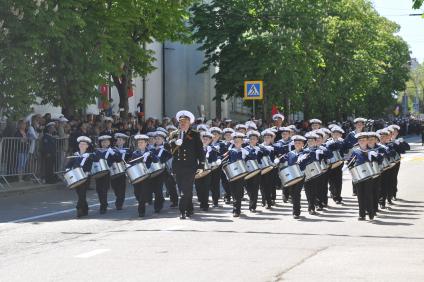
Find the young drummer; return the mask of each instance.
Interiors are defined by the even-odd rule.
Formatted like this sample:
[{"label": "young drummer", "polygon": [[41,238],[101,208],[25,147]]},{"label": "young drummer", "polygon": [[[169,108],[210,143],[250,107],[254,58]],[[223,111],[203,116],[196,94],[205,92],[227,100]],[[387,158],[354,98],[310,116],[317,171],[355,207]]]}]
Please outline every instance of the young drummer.
[{"label": "young drummer", "polygon": [[[77,138],[79,151],[74,153],[74,157],[70,159],[66,166],[66,170],[68,170],[80,167],[82,168],[84,172],[89,173],[91,170],[93,159],[93,155],[89,153],[88,149],[91,143],[91,139],[85,136],[81,136]],[[80,185],[75,188],[75,192],[78,194],[78,199],[76,207],[77,213],[77,219],[88,215],[88,209],[89,211],[88,204],[86,198],[86,193],[90,183],[90,178],[87,181]]]},{"label": "young drummer", "polygon": [[[152,161],[158,161],[155,155],[151,153],[151,151],[147,149],[149,137],[146,135],[139,134],[134,136],[137,148],[136,150],[132,152],[130,164],[135,164],[140,162],[144,162],[149,169]],[[139,217],[145,217],[145,208],[146,204],[149,200],[152,189],[152,181],[149,177],[147,179],[133,185],[134,190],[134,194],[138,203],[138,211]]]},{"label": "young drummer", "polygon": [[[261,178],[260,173],[248,179],[245,179],[245,184],[246,190],[249,196],[249,210],[254,213],[256,212],[257,202],[259,189]],[[251,160],[255,160],[259,162],[262,156],[262,152],[257,144],[258,143],[260,134],[256,131],[249,131],[247,136],[249,139],[249,145],[244,148],[248,151],[245,161]]]},{"label": "young drummer", "polygon": [[[381,209],[386,209],[386,200],[388,200],[389,191],[393,184],[393,168],[385,168],[381,174],[381,182],[379,198],[379,204]],[[389,146],[391,137],[390,131],[386,128],[379,131],[377,131],[380,136],[379,152],[383,154],[386,159],[388,159],[395,156],[396,152],[393,147]],[[392,200],[389,200],[390,205]]]},{"label": "young drummer", "polygon": [[[153,162],[158,162],[164,165],[172,158],[172,154],[164,146],[164,141],[167,135],[164,130],[157,130],[155,133],[155,145],[153,149],[151,149]],[[151,194],[155,195],[154,207],[155,213],[159,213],[163,207],[164,200],[163,191],[163,185],[165,181],[166,172],[164,170],[162,173],[156,176],[151,179]],[[174,195],[170,197],[173,198],[177,197],[176,190],[170,192]]]},{"label": "young drummer", "polygon": [[[317,210],[321,210],[328,205],[328,168],[327,171],[322,174],[319,178],[320,180],[317,192],[317,206],[318,206]],[[318,152],[322,152],[320,161],[324,162],[328,164],[329,159],[333,156],[332,152],[325,147],[325,143],[327,139],[329,130],[325,128],[322,128],[314,132],[318,135],[317,142]]]},{"label": "young drummer", "polygon": [[[328,175],[329,188],[333,201],[337,204],[342,204],[342,198],[341,194],[342,188],[343,165],[336,166],[338,167],[333,167],[329,170]],[[346,149],[345,144],[343,141],[342,134],[344,134],[344,130],[337,125],[331,127],[331,138],[326,142],[326,146],[331,152],[338,151],[343,158]]]},{"label": "young drummer", "polygon": [[[275,173],[276,169],[274,169],[269,172],[261,176],[261,187],[260,187],[262,198],[262,202],[264,207],[266,204],[266,209],[271,209],[272,203],[272,191],[275,186],[274,183],[274,177],[276,177]],[[269,156],[274,163],[278,164],[280,160],[274,156],[273,138],[275,137],[275,133],[270,130],[271,129],[267,129],[261,132],[264,142],[259,146],[261,150],[263,156]]]},{"label": "young drummer", "polygon": [[[233,147],[233,143],[232,136],[234,132],[235,131],[231,128],[224,128],[223,131],[224,136],[224,140],[222,143],[224,144],[225,148],[224,152],[221,156],[228,154],[228,151]],[[226,205],[227,204],[231,204],[231,191],[229,187],[228,180],[223,171],[221,169],[221,182],[225,192],[224,197]]]},{"label": "young drummer", "polygon": [[[105,159],[110,167],[113,163],[113,162],[120,161],[120,155],[118,154],[110,147],[111,143],[112,136],[108,135],[103,135],[98,137],[100,148],[96,149],[95,154],[94,161],[97,162],[101,159]],[[107,195],[110,185],[110,177],[109,173],[101,177],[95,178],[96,186],[96,190],[99,198],[100,206],[100,214],[105,214],[107,210],[108,205],[107,200]]]},{"label": "young drummer", "polygon": [[[280,158],[285,155],[287,155],[287,153],[293,149],[291,143],[292,141],[290,137],[292,132],[291,128],[287,127],[283,127],[279,128],[279,132],[281,132],[281,137],[282,137],[279,141],[275,143],[274,148],[274,152],[276,157]],[[288,202],[289,195],[289,192],[287,188],[283,187],[282,186],[283,202],[286,203]],[[278,177],[274,179],[277,183],[277,186],[281,186],[281,182],[279,178]],[[288,164],[282,164],[282,168],[287,165]]]},{"label": "young drummer", "polygon": [[[233,217],[239,217],[241,212],[241,203],[244,192],[243,188],[244,181],[242,177],[240,179],[229,182],[229,187],[231,191],[233,200]],[[233,134],[234,145],[229,151],[229,163],[233,163],[240,160],[245,160],[248,153],[248,151],[242,147],[245,136],[244,134],[237,132]]]},{"label": "young drummer", "polygon": [[[211,127],[209,131],[212,135],[212,141],[210,145],[213,151],[212,155],[218,160],[226,153],[227,149],[226,145],[220,140],[222,135],[222,130],[217,127]],[[213,207],[218,207],[218,203],[220,196],[220,184],[221,172],[222,170],[220,166],[212,170],[211,175],[211,191],[213,203]],[[219,163],[222,161],[220,159]],[[211,161],[214,162],[214,160]]]},{"label": "young drummer", "polygon": [[[385,151],[383,147],[382,146],[377,144],[381,138],[379,134],[375,132],[369,132],[368,135],[368,146],[370,154],[371,157],[372,155],[372,161],[376,161],[379,165],[382,163],[384,156]],[[373,199],[373,205],[374,211],[376,214],[379,210],[378,209],[379,197],[381,189],[381,188],[382,179],[381,174],[381,172],[379,176],[372,179]],[[371,155],[371,152],[375,152],[376,153]]]},{"label": "young drummer", "polygon": [[[306,141],[305,137],[298,135],[293,135],[292,139],[294,143],[294,150],[290,151],[284,159],[287,160],[288,166],[292,166],[300,162],[302,155],[305,155],[304,149],[304,145]],[[300,217],[301,209],[301,191],[304,183],[303,179],[302,181],[288,187],[289,193],[291,197],[293,206],[293,216],[296,220]]]},{"label": "young drummer", "polygon": [[[359,216],[358,220],[365,220],[366,212],[368,215],[370,220],[374,219],[375,212],[373,202],[373,196],[372,179],[368,179],[354,184],[356,187],[359,209]],[[352,152],[351,156],[347,161],[349,168],[354,168],[352,167],[358,166],[370,161],[370,156],[374,156],[375,152],[368,152],[368,133],[364,132],[360,133],[356,134],[355,138],[358,140],[359,148],[355,148]]]},{"label": "young drummer", "polygon": [[[116,197],[115,206],[117,210],[122,210],[125,198],[126,186],[126,176],[127,175],[123,174],[116,177],[111,178],[111,185]],[[124,147],[129,137],[128,135],[121,133],[115,133],[114,137],[116,141],[115,152],[119,153],[120,161],[126,161],[131,156],[129,148]]]}]

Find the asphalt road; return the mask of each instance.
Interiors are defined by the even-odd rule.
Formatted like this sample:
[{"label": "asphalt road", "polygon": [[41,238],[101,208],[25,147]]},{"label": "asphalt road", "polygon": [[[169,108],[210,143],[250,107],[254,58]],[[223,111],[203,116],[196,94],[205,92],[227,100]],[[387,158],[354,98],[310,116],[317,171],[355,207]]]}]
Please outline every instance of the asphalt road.
[{"label": "asphalt road", "polygon": [[[344,205],[336,206],[331,199],[329,208],[315,217],[306,213],[306,197],[302,192],[302,220],[296,220],[291,217],[291,205],[282,203],[280,196],[276,207],[269,211],[262,208],[255,214],[250,213],[244,202],[241,218],[233,218],[230,206],[226,205],[206,212],[197,211],[192,219],[180,220],[176,209],[168,209],[169,201],[161,214],[153,214],[151,206],[145,219],[139,219],[134,199],[129,192],[124,211],[109,210],[106,215],[99,215],[95,194],[90,190],[91,211],[87,219],[75,220],[74,203],[76,196],[73,192],[64,190],[42,191],[4,198],[0,198],[0,281],[280,281],[284,280],[303,281],[424,281],[424,148],[415,144],[412,150],[403,157],[399,178],[399,198],[393,206],[379,214],[373,222],[358,222],[357,199],[351,196],[350,176],[345,172],[343,187]],[[111,193],[109,199],[114,200]]]}]

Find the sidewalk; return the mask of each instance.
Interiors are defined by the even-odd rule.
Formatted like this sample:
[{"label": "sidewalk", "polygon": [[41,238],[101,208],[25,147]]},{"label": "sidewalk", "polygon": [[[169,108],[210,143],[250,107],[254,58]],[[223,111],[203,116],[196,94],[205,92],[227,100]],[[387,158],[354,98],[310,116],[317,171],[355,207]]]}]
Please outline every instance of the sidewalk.
[{"label": "sidewalk", "polygon": [[3,188],[0,187],[0,197],[6,197],[18,195],[23,194],[30,192],[42,191],[56,189],[60,190],[61,189],[65,189],[65,184],[61,181],[54,184],[42,184],[34,183],[30,181],[25,181],[27,182],[14,182],[10,183],[11,187],[9,188],[6,186]]}]

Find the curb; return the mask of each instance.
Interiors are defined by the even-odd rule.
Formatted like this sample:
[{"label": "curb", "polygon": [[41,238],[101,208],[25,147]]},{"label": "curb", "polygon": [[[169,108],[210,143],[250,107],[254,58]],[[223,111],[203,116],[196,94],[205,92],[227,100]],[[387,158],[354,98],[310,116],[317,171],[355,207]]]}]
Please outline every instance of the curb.
[{"label": "curb", "polygon": [[55,184],[47,184],[35,185],[21,188],[17,187],[13,188],[0,189],[0,198],[15,196],[30,193],[42,191],[55,190],[55,189],[60,190],[65,188],[64,184],[60,182],[59,182]]}]

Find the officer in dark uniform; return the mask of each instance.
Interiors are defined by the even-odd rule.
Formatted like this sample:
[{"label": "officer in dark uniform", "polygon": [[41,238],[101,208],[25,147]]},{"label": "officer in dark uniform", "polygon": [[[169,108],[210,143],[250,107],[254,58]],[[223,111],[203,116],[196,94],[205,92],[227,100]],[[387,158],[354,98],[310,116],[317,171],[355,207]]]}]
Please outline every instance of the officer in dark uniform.
[{"label": "officer in dark uniform", "polygon": [[274,114],[272,117],[272,118],[274,122],[274,126],[271,128],[275,128],[277,130],[275,138],[275,142],[279,141],[282,137],[281,133],[282,133],[279,129],[283,126],[284,116],[281,114]]},{"label": "officer in dark uniform", "polygon": [[203,145],[198,132],[191,129],[190,124],[194,123],[195,119],[193,114],[188,111],[179,111],[176,116],[176,119],[179,120],[179,129],[171,134],[170,143],[172,147],[173,161],[172,165],[181,198],[180,199],[179,207],[181,214],[180,218],[183,219],[193,214],[193,206],[192,202],[193,194],[193,188],[194,178],[197,170],[203,168],[204,166],[205,157],[203,153]]},{"label": "officer in dark uniform", "polygon": [[43,165],[44,169],[44,174],[45,180],[47,184],[52,184],[57,182],[57,178],[54,172],[54,167],[56,160],[55,161],[56,152],[55,147],[56,149],[56,141],[54,137],[55,129],[55,122],[51,122],[46,125],[46,131],[43,136],[42,141],[42,145],[41,152],[43,157],[42,159],[44,163]]}]

